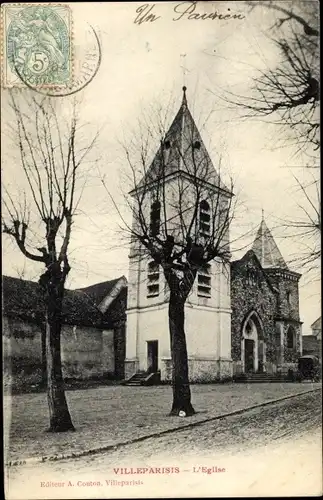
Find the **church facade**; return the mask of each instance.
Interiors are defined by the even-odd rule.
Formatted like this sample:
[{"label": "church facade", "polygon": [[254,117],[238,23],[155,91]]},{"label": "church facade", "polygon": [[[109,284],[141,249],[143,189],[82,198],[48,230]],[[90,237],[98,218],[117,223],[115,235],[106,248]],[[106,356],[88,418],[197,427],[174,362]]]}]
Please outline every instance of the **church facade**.
[{"label": "church facade", "polygon": [[231,302],[232,306],[231,321],[232,366],[234,375],[250,373],[287,373],[289,369],[296,370],[298,358],[302,352],[302,340],[301,323],[299,315],[299,284],[300,274],[289,270],[275,242],[271,233],[263,219],[261,223],[252,248],[241,259],[231,263]]},{"label": "church facade", "polygon": [[[285,372],[294,367],[301,352],[301,324],[299,316],[299,304],[298,285],[300,275],[289,270],[263,218],[251,250],[239,260],[229,263],[217,258],[210,261],[209,268],[198,271],[193,287],[185,305],[185,327],[188,357],[189,377],[191,382],[205,382],[231,378],[244,373],[268,373]],[[138,372],[159,373],[161,381],[171,381],[172,369],[168,312],[169,290],[161,267],[141,251],[140,245],[134,242],[130,248],[127,308],[125,378],[129,378]],[[206,190],[217,198],[219,207],[226,204],[230,195],[220,180],[217,171],[213,165],[188,107],[184,88],[183,102],[166,136],[169,151],[165,165],[169,169],[165,186],[166,197],[171,211],[173,191],[177,189],[179,172],[185,151],[177,158],[170,145],[176,143],[188,148],[188,135],[193,147],[197,147],[208,160],[209,168],[201,184],[201,191]],[[200,230],[207,231],[210,220],[207,210],[210,202],[201,204]],[[149,206],[143,208],[154,214],[153,187]],[[186,196],[190,197],[190,179],[187,174]],[[227,231],[222,237],[229,242],[229,236]],[[155,169],[157,155],[150,169]]]}]

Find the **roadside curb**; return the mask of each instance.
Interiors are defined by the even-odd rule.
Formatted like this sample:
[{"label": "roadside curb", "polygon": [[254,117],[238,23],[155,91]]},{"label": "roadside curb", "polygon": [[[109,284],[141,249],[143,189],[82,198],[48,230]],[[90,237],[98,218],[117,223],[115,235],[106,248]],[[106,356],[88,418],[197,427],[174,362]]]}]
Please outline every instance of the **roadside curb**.
[{"label": "roadside curb", "polygon": [[157,437],[174,432],[184,431],[190,428],[210,422],[241,414],[248,411],[270,405],[275,403],[321,390],[321,386],[316,388],[270,400],[230,412],[208,418],[169,429],[152,433],[147,435],[121,442],[101,447],[78,452],[38,457],[27,458],[23,460],[16,460],[10,461],[5,465],[8,467],[26,465],[38,463],[42,463],[83,457],[102,453],[135,443],[140,442],[153,437]]}]

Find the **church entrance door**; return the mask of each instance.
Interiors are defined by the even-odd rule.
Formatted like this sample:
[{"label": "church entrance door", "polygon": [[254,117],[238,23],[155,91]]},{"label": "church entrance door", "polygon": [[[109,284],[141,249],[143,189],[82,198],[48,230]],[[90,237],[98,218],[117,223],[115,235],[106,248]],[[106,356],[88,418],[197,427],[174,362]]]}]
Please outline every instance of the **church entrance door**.
[{"label": "church entrance door", "polygon": [[262,323],[258,315],[255,311],[252,311],[245,319],[242,324],[241,355],[242,369],[244,373],[248,373],[252,372],[256,373],[259,371],[265,371],[266,355],[266,345],[264,339]]},{"label": "church entrance door", "polygon": [[254,340],[246,339],[245,340],[245,369],[246,373],[254,372],[254,344],[255,344]]},{"label": "church entrance door", "polygon": [[147,371],[150,373],[154,373],[158,371],[158,341],[153,340],[155,341],[147,341]]}]

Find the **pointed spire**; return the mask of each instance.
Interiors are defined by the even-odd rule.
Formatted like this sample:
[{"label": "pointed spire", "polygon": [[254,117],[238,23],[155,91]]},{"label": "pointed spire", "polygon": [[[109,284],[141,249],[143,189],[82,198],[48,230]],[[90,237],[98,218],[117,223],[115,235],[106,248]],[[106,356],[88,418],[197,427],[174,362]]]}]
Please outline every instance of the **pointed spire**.
[{"label": "pointed spire", "polygon": [[282,268],[286,269],[288,268],[280,251],[269,229],[266,224],[264,217],[264,212],[262,209],[262,220],[252,247],[252,249],[258,258],[263,268]]},{"label": "pointed spire", "polygon": [[[155,179],[160,177],[161,165],[163,165],[162,175],[164,176],[181,170],[196,177],[200,172],[196,172],[196,165],[200,165],[201,174],[203,180],[230,193],[228,189],[222,182],[214,166],[197,127],[189,109],[186,96],[187,87],[184,85],[182,88],[183,93],[181,105],[165,136],[164,141],[165,148],[160,147],[156,154],[148,171],[142,180],[140,185],[147,181],[151,182]],[[196,162],[192,162],[192,145],[195,152]],[[165,154],[163,162],[161,162],[161,155]]]},{"label": "pointed spire", "polygon": [[185,85],[182,87],[183,93],[182,105],[183,105],[187,106],[187,102],[186,93],[187,88]]}]

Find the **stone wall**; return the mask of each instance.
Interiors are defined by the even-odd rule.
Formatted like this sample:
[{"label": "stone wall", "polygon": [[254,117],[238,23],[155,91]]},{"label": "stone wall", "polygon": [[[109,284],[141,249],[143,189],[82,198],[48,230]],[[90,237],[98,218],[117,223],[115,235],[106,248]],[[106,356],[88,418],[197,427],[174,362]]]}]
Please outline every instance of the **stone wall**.
[{"label": "stone wall", "polygon": [[104,331],[91,327],[84,327],[64,325],[61,337],[61,347],[63,374],[64,378],[86,379],[91,377],[114,376],[114,351],[113,330],[108,330]]},{"label": "stone wall", "polygon": [[[216,382],[232,378],[232,364],[231,360],[218,360],[195,358],[188,358],[189,381],[192,383],[205,383]],[[162,358],[161,367],[161,381],[167,382],[171,382],[172,378],[172,362],[170,358]]]},{"label": "stone wall", "polygon": [[272,283],[278,291],[277,314],[279,317],[288,318],[296,321],[300,321],[299,312],[299,286],[298,281],[299,277],[296,273],[292,273],[288,271],[267,269],[266,273]]},{"label": "stone wall", "polygon": [[[91,327],[84,327],[64,325],[61,336],[61,350],[63,373],[64,378],[72,378],[85,379],[90,377],[113,376],[115,371],[114,358],[114,330],[102,330]],[[3,317],[3,350],[4,370],[6,374],[24,376],[28,377],[31,383],[37,383],[41,381],[42,352],[41,341],[41,331],[39,325],[10,318]]]},{"label": "stone wall", "polygon": [[35,384],[41,382],[42,376],[42,353],[41,332],[38,325],[31,323],[25,323],[19,320],[3,317],[3,332],[2,336],[3,342],[3,363],[4,377],[11,376],[17,378],[28,378],[31,384]]},{"label": "stone wall", "polygon": [[290,326],[287,322],[284,326],[284,346],[283,350],[284,354],[283,360],[283,364],[292,363],[296,364],[301,353],[301,348],[300,344],[301,340],[301,329],[299,325],[292,324],[291,326],[295,329],[295,340],[293,348],[287,346],[287,332]]},{"label": "stone wall", "polygon": [[268,362],[275,360],[276,351],[275,338],[275,324],[274,320],[276,307],[276,296],[265,275],[252,253],[248,252],[244,258],[239,261],[234,262],[231,268],[231,302],[232,306],[231,335],[231,353],[234,364],[234,370],[237,374],[241,369],[241,346],[242,326],[246,318],[250,312],[256,311],[262,322],[264,333],[264,340],[266,343],[266,357]]}]

